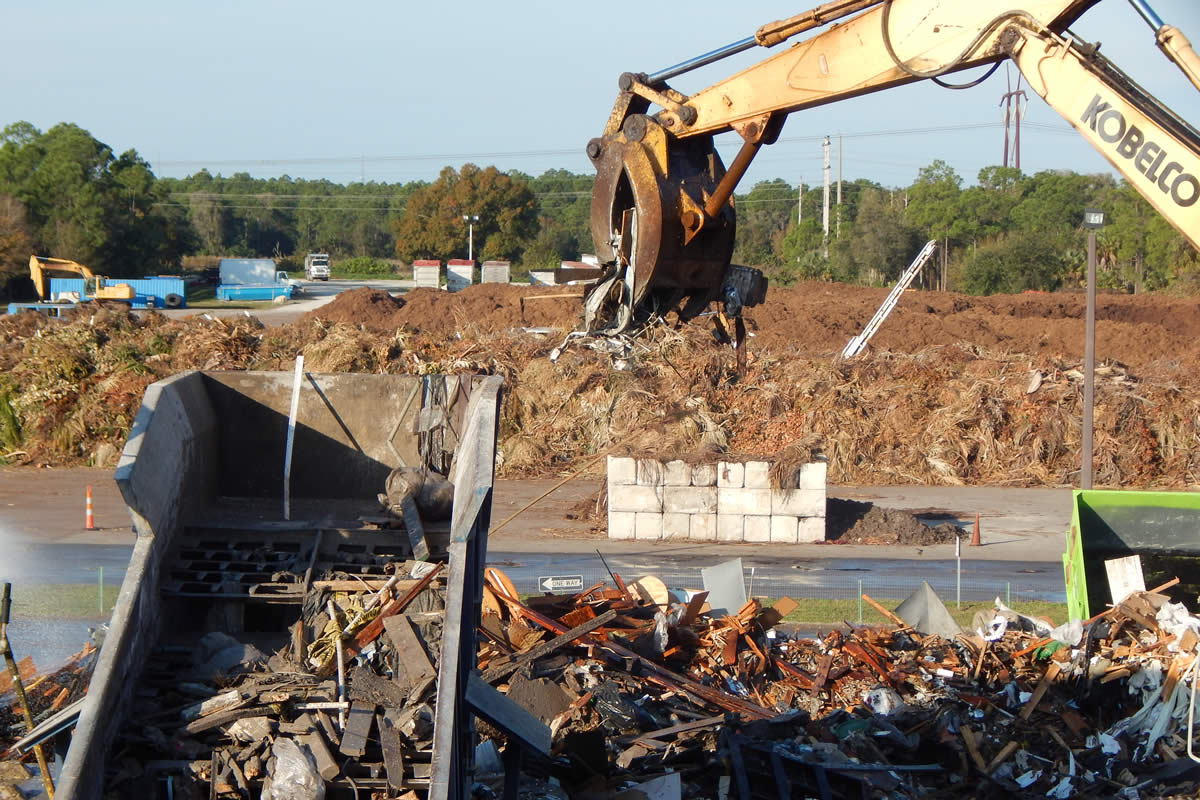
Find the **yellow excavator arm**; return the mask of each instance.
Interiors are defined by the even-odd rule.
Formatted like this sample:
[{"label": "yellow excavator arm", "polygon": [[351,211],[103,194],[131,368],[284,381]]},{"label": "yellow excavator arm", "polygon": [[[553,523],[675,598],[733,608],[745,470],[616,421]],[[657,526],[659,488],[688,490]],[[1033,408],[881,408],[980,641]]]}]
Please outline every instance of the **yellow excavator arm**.
[{"label": "yellow excavator arm", "polygon": [[135,297],[135,290],[128,284],[110,284],[107,278],[96,275],[85,265],[70,260],[32,255],[29,262],[30,276],[33,282],[39,298],[46,301],[51,300],[45,273],[54,271],[78,274],[84,279],[83,299],[90,300],[94,299],[131,300]]},{"label": "yellow excavator arm", "polygon": [[[602,135],[588,143],[587,153],[597,170],[590,220],[596,252],[606,271],[584,301],[587,330],[618,333],[639,316],[676,310],[686,320],[720,299],[730,315],[762,298],[766,283],[759,272],[731,266],[735,227],[732,193],[760,148],[777,140],[788,113],[924,79],[942,82],[942,76],[1011,58],[1040,95],[1072,124],[1192,243],[1200,248],[1200,135],[1091,48],[1066,36],[1068,26],[1100,0],[1024,0],[1017,11],[1009,0],[834,0],[807,12],[762,27],[752,36],[652,75],[624,73],[619,80],[620,92]],[[689,97],[671,89],[667,81],[692,69],[754,47],[773,46],[807,30],[829,25],[825,30]],[[1143,0],[1129,0],[1155,31],[1158,45],[1200,89],[1200,62],[1180,30],[1163,24]],[[735,130],[744,144],[727,169],[713,146],[714,134]]]}]

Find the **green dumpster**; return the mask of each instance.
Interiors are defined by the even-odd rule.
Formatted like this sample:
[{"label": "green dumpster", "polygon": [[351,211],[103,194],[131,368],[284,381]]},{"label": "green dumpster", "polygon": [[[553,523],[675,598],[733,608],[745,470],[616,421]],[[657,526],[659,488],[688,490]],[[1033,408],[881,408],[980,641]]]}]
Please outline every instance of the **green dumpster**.
[{"label": "green dumpster", "polygon": [[1147,588],[1153,588],[1178,576],[1181,582],[1167,593],[1175,600],[1194,607],[1200,592],[1200,493],[1108,490],[1076,490],[1073,494],[1073,511],[1063,561],[1068,607],[1071,619],[1085,619],[1103,610],[1111,601],[1104,562],[1108,559],[1140,555]]}]

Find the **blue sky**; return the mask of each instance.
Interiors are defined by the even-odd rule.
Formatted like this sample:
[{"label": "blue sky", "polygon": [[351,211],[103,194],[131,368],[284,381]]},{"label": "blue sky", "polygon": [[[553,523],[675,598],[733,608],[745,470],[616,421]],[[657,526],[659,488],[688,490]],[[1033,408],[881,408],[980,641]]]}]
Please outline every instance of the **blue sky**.
[{"label": "blue sky", "polygon": [[[164,3],[134,0],[105,4],[67,0],[55,3],[5,3],[2,41],[7,69],[0,81],[0,124],[26,119],[43,130],[62,120],[77,123],[118,152],[135,147],[161,176],[182,176],[207,166],[213,173],[381,181],[432,179],[443,166],[470,162],[537,174],[552,167],[591,172],[582,148],[604,125],[622,70],[651,72],[751,34],[758,26],[809,7],[767,0],[752,8],[706,0],[681,3],[521,0],[517,2],[323,2],[263,0]],[[844,133],[843,174],[898,186],[910,184],[920,167],[942,157],[970,182],[981,167],[1001,161],[1000,100],[1004,86],[1004,68],[972,91],[952,92],[926,82],[791,115],[779,143],[763,150],[740,189],[773,177],[818,183],[822,135]],[[1152,33],[1125,0],[1102,0],[1074,28],[1188,121],[1200,126],[1200,96],[1154,46]],[[1022,166],[1027,173],[1050,168],[1108,172],[1110,166],[1032,93],[1022,138]],[[1200,46],[1200,1],[1150,0],[1157,12]],[[674,81],[683,92],[695,91],[775,51],[757,50]],[[883,132],[977,124],[994,127],[905,134]],[[728,136],[720,141],[728,162],[739,142]]]}]

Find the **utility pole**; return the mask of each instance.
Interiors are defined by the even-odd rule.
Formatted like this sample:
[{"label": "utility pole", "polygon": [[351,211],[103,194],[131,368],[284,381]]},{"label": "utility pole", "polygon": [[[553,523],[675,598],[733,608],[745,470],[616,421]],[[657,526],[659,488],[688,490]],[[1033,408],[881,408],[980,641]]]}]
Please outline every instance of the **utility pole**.
[{"label": "utility pole", "polygon": [[804,188],[802,175],[800,179],[798,191],[798,224],[802,222],[803,202],[803,196]]},{"label": "utility pole", "polygon": [[1093,482],[1093,424],[1095,345],[1096,242],[1096,231],[1104,225],[1105,219],[1104,211],[1098,209],[1089,208],[1084,211],[1083,225],[1088,231],[1087,254],[1087,295],[1085,323],[1084,362],[1084,385],[1082,419],[1080,489],[1091,489]]},{"label": "utility pole", "polygon": [[1010,122],[1015,127],[1014,146],[1015,167],[1020,170],[1020,120],[1022,115],[1021,104],[1022,100],[1027,101],[1027,95],[1024,90],[1020,88],[1022,76],[1018,74],[1016,90],[1012,90],[1010,82],[1007,90],[1002,96],[1000,105],[1004,107],[1004,134],[1003,167],[1009,167],[1009,140]]},{"label": "utility pole", "polygon": [[823,231],[824,257],[828,259],[828,249],[830,224],[830,197],[831,189],[830,176],[831,168],[830,153],[831,141],[829,136],[825,136],[823,143],[823,173],[824,185],[823,208]]},{"label": "utility pole", "polygon": [[842,137],[839,133],[838,142],[837,179],[836,212],[836,238],[840,239],[840,224],[842,213],[842,205],[843,201],[842,188]]}]

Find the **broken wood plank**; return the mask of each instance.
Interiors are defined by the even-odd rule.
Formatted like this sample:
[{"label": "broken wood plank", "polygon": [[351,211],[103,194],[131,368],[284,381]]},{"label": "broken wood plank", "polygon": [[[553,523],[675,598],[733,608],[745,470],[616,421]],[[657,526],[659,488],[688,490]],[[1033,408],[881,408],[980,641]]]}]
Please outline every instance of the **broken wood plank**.
[{"label": "broken wood plank", "polygon": [[725,719],[724,715],[718,715],[676,725],[658,730],[645,733],[635,740],[636,744],[653,747],[654,740],[683,733],[712,727],[720,725]]},{"label": "broken wood plank", "polygon": [[1055,661],[1051,661],[1041,679],[1028,700],[1020,711],[1019,716],[1022,720],[1028,720],[1044,696],[1050,685],[1056,678],[1061,670],[1059,663]]},{"label": "broken wood plank", "polygon": [[245,705],[255,697],[255,693],[243,692],[237,689],[233,689],[209,698],[201,702],[186,707],[180,711],[179,718],[189,721],[212,714],[237,708]]},{"label": "broken wood plank", "polygon": [[1009,741],[988,764],[985,771],[989,775],[1002,764],[1019,748],[1019,744],[1015,741]]},{"label": "broken wood plank", "polygon": [[340,772],[340,768],[333,756],[323,736],[318,732],[314,732],[302,734],[296,738],[301,745],[308,747],[309,752],[313,755],[318,771],[325,780],[332,780],[337,777]]},{"label": "broken wood plank", "polygon": [[902,629],[908,629],[911,627],[898,616],[885,608],[870,597],[867,594],[863,593],[861,598],[865,601],[886,618],[896,624]]},{"label": "broken wood plank", "polygon": [[387,779],[389,793],[393,795],[399,794],[404,786],[404,762],[400,734],[383,714],[378,714],[376,720],[384,762]]},{"label": "broken wood plank", "polygon": [[765,629],[772,628],[785,618],[789,614],[793,612],[800,605],[788,596],[780,597],[771,608],[766,609],[759,615],[758,620],[759,624]]},{"label": "broken wood plank", "polygon": [[528,652],[514,658],[507,663],[489,669],[481,676],[485,682],[491,684],[506,677],[522,667],[561,648],[611,621],[618,614],[614,608],[559,635],[549,641],[536,646]]},{"label": "broken wood plank", "polygon": [[219,712],[194,720],[183,726],[183,730],[189,735],[229,724],[239,719],[256,716],[267,716],[276,713],[270,706],[255,706],[246,708],[238,708]]},{"label": "broken wood plank", "polygon": [[464,701],[484,720],[503,731],[521,744],[546,756],[550,756],[551,738],[550,729],[531,713],[481,679],[477,673],[471,672],[468,677]]},{"label": "broken wood plank", "polygon": [[409,689],[422,683],[431,676],[436,676],[436,671],[430,662],[424,647],[410,620],[405,615],[396,615],[386,618],[383,622],[384,628],[396,651],[396,662],[398,675]]},{"label": "broken wood plank", "polygon": [[978,743],[974,732],[969,726],[963,725],[961,728],[961,734],[968,753],[972,761],[981,772],[987,773],[987,766],[978,747]]},{"label": "broken wood plank", "polygon": [[701,613],[709,595],[709,591],[701,591],[693,595],[687,604],[685,612],[679,621],[679,625],[686,627],[694,623]]},{"label": "broken wood plank", "polygon": [[357,700],[352,703],[347,718],[346,725],[339,748],[343,754],[354,758],[361,758],[365,752],[367,741],[375,715],[375,704],[365,701]]}]

